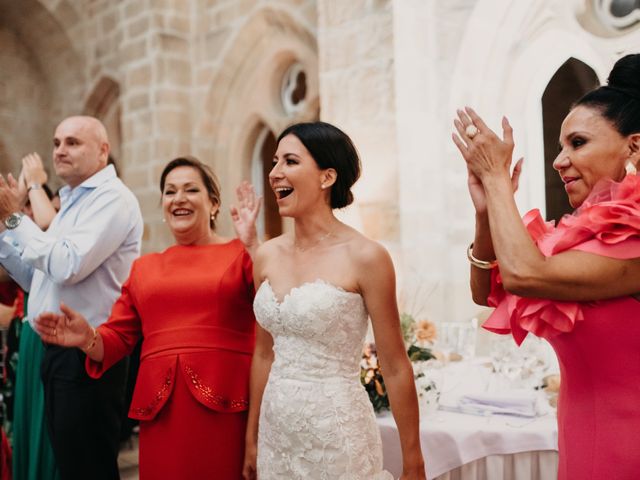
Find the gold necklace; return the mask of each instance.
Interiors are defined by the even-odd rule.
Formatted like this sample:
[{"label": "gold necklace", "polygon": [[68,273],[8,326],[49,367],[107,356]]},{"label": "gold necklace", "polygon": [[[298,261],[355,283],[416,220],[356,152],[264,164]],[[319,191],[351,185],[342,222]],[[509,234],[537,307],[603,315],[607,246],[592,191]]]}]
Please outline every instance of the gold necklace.
[{"label": "gold necklace", "polygon": [[309,250],[315,247],[321,242],[325,240],[333,235],[334,229],[333,229],[328,232],[322,235],[310,245],[305,247],[303,247],[298,244],[297,240],[294,239],[294,248],[300,252],[304,252]]}]

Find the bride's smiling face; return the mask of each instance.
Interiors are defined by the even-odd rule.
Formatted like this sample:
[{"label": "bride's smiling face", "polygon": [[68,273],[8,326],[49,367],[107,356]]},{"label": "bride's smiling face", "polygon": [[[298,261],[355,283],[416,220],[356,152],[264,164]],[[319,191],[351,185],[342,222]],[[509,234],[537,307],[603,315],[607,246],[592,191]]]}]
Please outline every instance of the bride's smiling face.
[{"label": "bride's smiling face", "polygon": [[329,188],[323,189],[324,171],[319,168],[316,162],[304,145],[294,134],[288,134],[279,143],[274,158],[274,164],[269,176],[270,185],[275,194],[281,216],[296,217],[305,212],[324,204],[329,209]]}]

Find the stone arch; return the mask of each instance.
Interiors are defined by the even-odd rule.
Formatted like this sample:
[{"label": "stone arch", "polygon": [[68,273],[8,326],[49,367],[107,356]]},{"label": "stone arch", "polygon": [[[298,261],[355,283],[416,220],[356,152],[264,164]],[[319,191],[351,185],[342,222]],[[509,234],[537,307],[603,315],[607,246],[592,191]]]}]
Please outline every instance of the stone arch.
[{"label": "stone arch", "polygon": [[120,87],[118,83],[112,78],[108,76],[102,76],[96,83],[85,103],[84,112],[101,120],[107,130],[111,148],[111,155],[114,159],[118,167],[120,167],[122,138],[121,116]]},{"label": "stone arch", "polygon": [[254,12],[237,32],[222,55],[221,67],[212,78],[205,102],[195,121],[194,143],[202,158],[211,158],[218,174],[227,188],[223,192],[223,201],[232,202],[234,185],[251,176],[251,160],[255,143],[262,125],[267,126],[275,135],[292,121],[279,102],[281,79],[288,67],[295,61],[300,62],[307,72],[307,105],[295,120],[316,118],[319,107],[319,100],[317,44],[315,36],[286,11],[266,6]]},{"label": "stone arch", "polygon": [[[30,84],[33,88],[28,95],[14,95],[2,104],[7,110],[13,112],[13,122],[9,125],[2,125],[7,141],[5,148],[10,152],[13,169],[19,168],[17,164],[20,157],[31,150],[42,154],[45,165],[49,166],[51,136],[55,126],[64,116],[81,111],[81,101],[84,85],[82,63],[68,33],[80,18],[74,8],[65,0],[53,2],[49,1],[23,0],[16,2],[9,0],[0,0],[0,32],[2,36],[0,48],[6,56],[0,62],[0,71],[12,71],[12,76],[20,78],[16,90],[24,89]],[[8,67],[7,60],[24,64],[20,74]],[[7,50],[7,44],[12,45],[12,50]],[[7,83],[13,79],[6,77]],[[14,112],[23,112],[19,116]]]},{"label": "stone arch", "polygon": [[587,92],[598,86],[599,82],[593,69],[581,61],[570,57],[554,74],[546,87],[542,96],[542,121],[544,141],[545,176],[545,203],[547,220],[559,220],[563,215],[571,212],[572,208],[569,203],[564,189],[564,185],[558,174],[553,168],[552,163],[557,156],[559,131],[563,120],[569,111],[574,102]]}]

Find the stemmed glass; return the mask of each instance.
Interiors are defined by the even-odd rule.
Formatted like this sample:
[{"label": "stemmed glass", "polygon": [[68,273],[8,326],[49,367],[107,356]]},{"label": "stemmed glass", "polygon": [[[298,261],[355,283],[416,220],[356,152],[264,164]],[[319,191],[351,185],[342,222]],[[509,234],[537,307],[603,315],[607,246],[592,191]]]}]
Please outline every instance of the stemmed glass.
[{"label": "stemmed glass", "polygon": [[443,354],[445,362],[449,361],[451,353],[454,352],[457,346],[457,332],[456,325],[451,322],[442,322],[440,326],[440,331],[438,332],[437,343],[437,347]]}]

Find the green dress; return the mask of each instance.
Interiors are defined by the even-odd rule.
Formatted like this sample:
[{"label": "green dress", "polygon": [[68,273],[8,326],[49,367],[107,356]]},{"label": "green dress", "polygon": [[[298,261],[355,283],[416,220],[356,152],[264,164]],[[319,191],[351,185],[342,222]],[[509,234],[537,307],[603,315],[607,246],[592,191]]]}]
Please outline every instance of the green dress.
[{"label": "green dress", "polygon": [[44,346],[39,336],[32,328],[28,322],[24,322],[20,333],[19,356],[17,367],[13,429],[13,480],[59,480],[60,476],[57,469],[44,416],[44,391],[40,375],[41,365],[44,354]]}]

